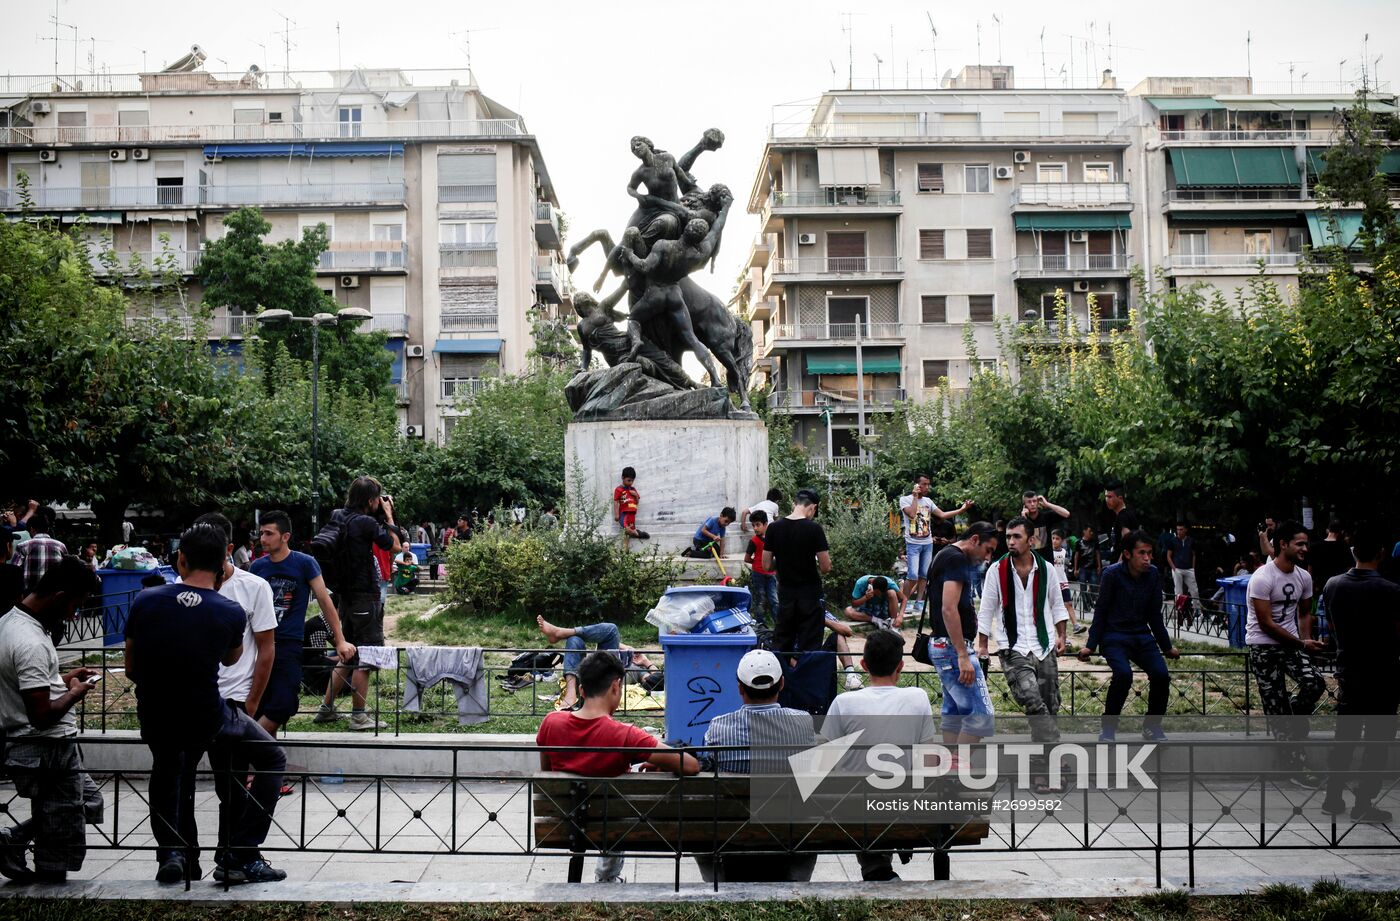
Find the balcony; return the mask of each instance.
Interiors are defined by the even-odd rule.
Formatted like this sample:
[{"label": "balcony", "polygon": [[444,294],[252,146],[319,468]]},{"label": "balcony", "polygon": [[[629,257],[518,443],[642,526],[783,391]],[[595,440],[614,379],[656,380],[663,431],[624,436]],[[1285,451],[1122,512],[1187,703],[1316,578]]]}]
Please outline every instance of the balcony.
[{"label": "balcony", "polygon": [[538,200],[535,204],[535,219],[534,226],[536,241],[541,248],[549,250],[560,250],[562,246],[562,236],[559,215],[550,202]]},{"label": "balcony", "polygon": [[406,338],[408,334],[408,315],[404,313],[374,313],[372,318],[371,330],[375,332],[386,332],[390,338]]},{"label": "balcony", "polygon": [[[834,345],[851,345],[856,341],[857,324],[852,323],[796,324],[771,324],[764,342],[770,350],[781,342],[783,347],[791,347],[804,344],[821,346]],[[861,327],[861,342],[880,343],[903,341],[902,325],[898,323],[876,323],[862,322]]]},{"label": "balcony", "polygon": [[375,272],[389,274],[406,273],[407,243],[372,241],[332,241],[329,249],[320,255],[316,271],[329,273],[344,272]]},{"label": "balcony", "polygon": [[217,315],[209,317],[152,314],[154,315],[127,316],[125,320],[127,327],[137,332],[153,329],[171,329],[181,338],[188,338],[201,333],[209,339],[242,339],[254,335],[256,331],[256,318],[251,315]]},{"label": "balcony", "polygon": [[768,236],[763,233],[758,233],[755,237],[750,249],[749,255],[746,265],[756,268],[763,268],[767,266],[772,255],[772,245]]},{"label": "balcony", "polygon": [[1046,343],[1058,343],[1068,341],[1080,341],[1089,336],[1091,330],[1100,336],[1107,336],[1115,332],[1131,329],[1131,320],[1126,317],[1099,317],[1091,326],[1086,315],[1081,314],[1074,317],[1074,325],[1072,329],[1067,326],[1062,328],[1057,322],[1052,321],[1044,323],[1024,323],[1020,325],[1019,331],[1023,341],[1029,344]]},{"label": "balcony", "polygon": [[[1284,128],[1263,129],[1247,128],[1229,129],[1206,129],[1162,130],[1160,134],[1163,143],[1206,144],[1219,142],[1230,143],[1242,143],[1277,144],[1281,142],[1294,143],[1300,142],[1330,145],[1336,138],[1337,130],[1332,128],[1318,129]],[[1386,140],[1383,136],[1377,140]]]},{"label": "balcony", "polygon": [[1232,253],[1172,254],[1162,260],[1161,268],[1169,274],[1256,274],[1262,267],[1266,273],[1293,274],[1304,257],[1299,253],[1284,252],[1280,253]]},{"label": "balcony", "polygon": [[[834,257],[799,257],[774,257],[765,276],[769,281],[769,286],[806,280],[823,281],[838,279],[873,281],[896,280],[903,272],[901,256],[850,256]],[[771,293],[765,286],[764,294]]]},{"label": "balcony", "polygon": [[393,389],[396,403],[401,406],[405,406],[409,404],[411,399],[410,386],[408,381],[391,382],[391,388]]},{"label": "balcony", "polygon": [[474,378],[445,378],[440,381],[440,396],[441,402],[454,402],[461,398],[470,396],[480,392],[493,385],[494,380],[490,378]]},{"label": "balcony", "polygon": [[497,264],[497,247],[495,243],[444,243],[439,246],[440,268],[474,268],[483,267],[494,268]]},{"label": "balcony", "polygon": [[1029,183],[1018,186],[1015,191],[1014,207],[1033,206],[1044,206],[1050,208],[1090,207],[1104,207],[1119,206],[1130,208],[1132,203],[1129,184],[1125,182],[1066,182],[1062,183]]},{"label": "balcony", "polygon": [[403,204],[406,199],[406,187],[404,181],[338,183],[315,185],[303,184],[206,186],[200,187],[200,205],[213,208],[233,208],[251,205],[264,206],[282,206],[340,204],[374,204],[378,203]]},{"label": "balcony", "polygon": [[[171,207],[181,208],[192,207],[202,203],[202,187],[197,185],[114,187],[110,186],[67,188],[32,183],[29,190],[32,206],[37,209],[81,209],[132,208],[153,209]],[[16,188],[0,188],[0,209],[16,209],[21,206],[20,189]]]},{"label": "balcony", "polygon": [[494,311],[490,313],[463,313],[443,312],[440,316],[440,329],[444,334],[485,332],[496,332],[499,328],[499,320],[497,315]]},{"label": "balcony", "polygon": [[98,276],[121,275],[136,275],[142,270],[153,275],[160,275],[169,269],[181,275],[192,275],[202,255],[197,251],[163,250],[161,251],[115,251],[117,265],[114,271],[97,258],[96,252],[91,259],[93,274]]},{"label": "balcony", "polygon": [[897,214],[900,209],[900,193],[896,190],[848,188],[824,188],[819,190],[775,191],[769,194],[761,212],[760,227],[763,233],[774,232],[782,226],[782,216],[790,214],[819,214],[835,212],[852,215],[865,214]]},{"label": "balcony", "polygon": [[555,304],[561,304],[568,292],[565,268],[563,264],[552,259],[548,260],[540,259],[536,266],[536,292],[546,303]]},{"label": "balcony", "polygon": [[1127,254],[1089,254],[1080,253],[1064,255],[1023,255],[1016,258],[1015,277],[1020,278],[1094,275],[1101,276],[1126,275],[1130,268],[1131,257]]},{"label": "balcony", "polygon": [[807,468],[809,473],[825,473],[832,469],[857,469],[873,466],[873,457],[869,455],[842,455],[828,458],[812,457],[807,458]]},{"label": "balcony", "polygon": [[450,203],[461,202],[495,202],[497,198],[497,188],[495,183],[489,184],[461,185],[438,185],[438,201]]},{"label": "balcony", "polygon": [[[807,116],[781,120],[770,125],[769,142],[798,141],[803,142],[856,140],[907,141],[922,144],[945,142],[963,146],[971,140],[1023,145],[1030,141],[1040,144],[1055,141],[1104,147],[1126,147],[1130,140],[1126,112],[1101,111],[1095,125],[1082,125],[1057,119],[1028,121],[942,120],[942,114],[914,109],[902,111],[891,107],[863,122],[858,114],[813,121],[808,107]],[[1106,126],[1100,122],[1115,122]]]},{"label": "balcony", "polygon": [[99,126],[59,126],[55,124],[8,127],[5,143],[39,147],[84,144],[119,146],[153,143],[202,143],[223,141],[358,140],[377,138],[481,137],[504,138],[527,136],[520,119],[461,119],[391,120],[384,122],[363,122],[357,125],[355,138],[344,138],[340,122],[307,122],[294,120],[295,112],[292,120],[268,124],[224,123],[187,125]]},{"label": "balcony", "polygon": [[[841,413],[857,413],[858,392],[854,390],[819,389],[815,390],[775,391],[769,394],[768,405],[770,409],[799,413],[805,412],[818,413],[828,410]],[[864,393],[866,412],[889,411],[895,403],[906,399],[906,391],[902,388],[867,388]]]},{"label": "balcony", "polygon": [[778,308],[779,299],[775,296],[769,296],[752,299],[749,306],[752,320],[767,320],[775,314]]}]

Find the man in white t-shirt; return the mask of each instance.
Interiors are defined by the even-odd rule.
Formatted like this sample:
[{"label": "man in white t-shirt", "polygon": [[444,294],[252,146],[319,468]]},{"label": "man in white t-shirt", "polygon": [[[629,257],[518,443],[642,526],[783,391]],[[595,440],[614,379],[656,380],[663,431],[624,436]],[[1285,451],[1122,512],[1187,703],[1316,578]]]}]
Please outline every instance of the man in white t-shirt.
[{"label": "man in white t-shirt", "polygon": [[[877,631],[866,638],[861,664],[870,677],[870,687],[838,694],[823,721],[820,734],[823,739],[830,740],[864,730],[857,743],[848,751],[840,767],[843,772],[867,772],[867,753],[873,745],[891,744],[905,750],[904,763],[908,762],[908,748],[937,740],[938,734],[927,692],[917,687],[898,687],[898,681],[903,669],[903,638],[895,632]],[[856,856],[865,881],[899,880],[899,875],[893,870],[891,854],[857,852]],[[901,852],[901,861],[907,863],[909,858]]]},{"label": "man in white t-shirt", "polygon": [[[1272,733],[1277,740],[1297,743],[1309,735],[1308,717],[1325,691],[1325,683],[1310,657],[1322,649],[1322,643],[1312,638],[1313,585],[1311,576],[1303,567],[1309,545],[1308,533],[1299,522],[1283,521],[1273,531],[1275,556],[1251,575],[1247,592],[1249,603],[1246,632],[1250,669],[1257,681],[1260,697]],[[1292,782],[1302,787],[1317,787],[1319,779],[1307,771],[1303,747],[1292,743],[1280,751]],[[1296,692],[1290,696],[1286,685],[1290,676],[1296,684]]]},{"label": "man in white t-shirt", "polygon": [[934,517],[945,521],[967,510],[972,504],[967,500],[958,508],[947,512],[941,511],[928,495],[931,481],[925,474],[916,478],[911,494],[902,496],[899,503],[906,546],[907,564],[906,576],[902,586],[902,594],[913,603],[913,610],[917,613],[923,610],[927,584],[927,574],[933,555],[932,524]]},{"label": "man in white t-shirt", "polygon": [[750,516],[753,511],[764,511],[770,524],[777,521],[782,517],[779,504],[782,500],[782,491],[776,488],[770,488],[766,494],[766,498],[741,511],[739,518],[742,532],[747,532],[751,530],[750,523]]}]

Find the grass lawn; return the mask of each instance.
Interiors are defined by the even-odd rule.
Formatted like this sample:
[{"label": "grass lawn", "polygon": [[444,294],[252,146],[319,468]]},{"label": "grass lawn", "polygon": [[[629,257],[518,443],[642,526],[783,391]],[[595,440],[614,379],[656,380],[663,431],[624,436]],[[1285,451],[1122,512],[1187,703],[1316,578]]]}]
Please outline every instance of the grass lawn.
[{"label": "grass lawn", "polygon": [[1004,921],[1384,921],[1400,917],[1400,892],[1362,893],[1347,890],[1334,881],[1322,880],[1309,890],[1274,884],[1250,896],[1193,897],[1180,889],[1125,899],[1003,901],[913,900],[803,900],[787,902],[702,902],[611,905],[601,902],[573,904],[395,904],[346,906],[327,904],[230,903],[216,906],[156,901],[135,903],[37,899],[6,899],[6,916],[17,921],[122,921],[137,914],[146,921],[498,921],[711,921]]}]

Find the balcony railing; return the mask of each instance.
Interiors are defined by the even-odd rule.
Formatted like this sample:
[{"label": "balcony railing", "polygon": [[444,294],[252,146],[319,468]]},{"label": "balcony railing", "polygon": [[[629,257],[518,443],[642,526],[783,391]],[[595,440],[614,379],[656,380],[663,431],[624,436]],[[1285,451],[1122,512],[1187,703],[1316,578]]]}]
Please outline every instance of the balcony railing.
[{"label": "balcony railing", "polygon": [[[812,340],[843,339],[855,340],[857,332],[857,323],[804,324],[774,324],[770,329],[776,338],[781,339]],[[862,339],[892,339],[901,338],[903,334],[901,324],[897,323],[876,323],[862,322],[860,326]]]},{"label": "balcony railing", "polygon": [[1217,188],[1205,189],[1180,188],[1167,190],[1166,197],[1169,202],[1227,202],[1231,203],[1265,201],[1305,201],[1310,198],[1300,187],[1284,188]]},{"label": "balcony railing", "polygon": [[873,460],[870,456],[848,455],[827,458],[815,457],[809,457],[807,461],[808,472],[821,473],[833,468],[840,469],[857,469],[873,465]]},{"label": "balcony railing", "polygon": [[[343,271],[400,270],[405,268],[407,257],[407,243],[365,242],[355,249],[332,249],[321,253],[317,268],[322,270]],[[331,244],[338,247],[356,244],[339,241]]]},{"label": "balcony railing", "polygon": [[495,383],[489,378],[445,378],[440,381],[442,400],[449,401],[478,393]]},{"label": "balcony railing", "polygon": [[829,188],[816,190],[778,191],[771,193],[768,202],[770,207],[831,207],[835,208],[848,207],[896,206],[900,204],[900,194],[897,190],[861,189],[842,189]]},{"label": "balcony railing", "polygon": [[1025,323],[1020,326],[1021,334],[1031,339],[1056,341],[1084,337],[1092,330],[1102,335],[1131,328],[1131,320],[1126,317],[1098,317],[1091,326],[1086,316],[1080,315],[1074,318],[1074,325],[1072,329],[1068,327],[1062,328],[1057,322],[1037,323]]},{"label": "balcony railing", "polygon": [[1299,253],[1283,252],[1285,253],[1218,253],[1196,254],[1173,254],[1163,261],[1163,268],[1178,270],[1196,268],[1228,268],[1257,269],[1261,264],[1267,267],[1284,267],[1297,266],[1303,255]]},{"label": "balcony railing", "polygon": [[[770,127],[769,140],[798,139],[842,139],[875,138],[934,140],[946,139],[956,141],[972,138],[986,140],[1066,139],[1099,141],[1105,143],[1126,143],[1129,139],[1128,129],[1123,124],[1083,126],[1058,121],[941,121],[936,113],[905,112],[906,120],[898,121],[881,113],[882,121],[862,121],[857,117],[813,123],[808,117],[773,123]],[[1121,121],[1125,116],[1115,112],[1102,112],[1104,120]]]},{"label": "balcony railing", "polygon": [[394,382],[390,385],[394,392],[396,402],[400,404],[407,405],[411,400],[410,385],[408,381]]},{"label": "balcony railing", "polygon": [[[768,395],[768,406],[773,409],[797,410],[804,409],[820,410],[830,407],[833,411],[846,412],[856,412],[859,394],[855,389],[823,389],[819,390],[774,391]],[[865,408],[870,409],[888,407],[907,397],[904,388],[887,388],[875,387],[864,390]]]},{"label": "balcony railing", "polygon": [[556,250],[562,243],[560,220],[559,214],[549,201],[535,201],[535,231],[536,239],[540,246]]},{"label": "balcony railing", "polygon": [[1121,204],[1131,203],[1129,183],[1124,182],[1064,182],[1060,183],[1029,183],[1017,186],[1015,204],[1022,205],[1085,206]]},{"label": "balcony railing", "polygon": [[[199,185],[116,187],[111,186],[68,188],[31,184],[29,191],[34,208],[83,208],[96,209],[112,207],[152,208],[169,207],[192,207],[203,202],[203,190]],[[0,189],[0,208],[12,209],[20,207],[20,190],[16,188]]]},{"label": "balcony railing", "polygon": [[1050,275],[1080,273],[1088,274],[1097,273],[1121,273],[1129,271],[1130,257],[1126,254],[1086,254],[1080,253],[1061,255],[1029,255],[1017,256],[1016,269],[1021,276],[1038,275]]},{"label": "balcony railing", "polygon": [[770,261],[773,275],[890,275],[902,272],[902,258],[897,256],[856,256],[814,257],[776,257]]},{"label": "balcony railing", "polygon": [[372,317],[372,331],[388,333],[392,336],[406,336],[408,332],[408,315],[404,313],[375,313]]},{"label": "balcony railing", "polygon": [[440,317],[440,327],[443,332],[477,332],[496,331],[499,327],[498,316],[494,313],[489,314],[475,313],[459,313],[443,312]]},{"label": "balcony railing", "polygon": [[229,206],[287,204],[311,204],[365,202],[404,202],[406,197],[406,187],[404,181],[384,181],[379,182],[335,183],[330,184],[234,185],[225,186],[209,185],[201,187],[200,203],[212,206]]},{"label": "balcony railing", "polygon": [[[43,146],[58,144],[136,145],[159,142],[179,142],[202,143],[222,141],[345,140],[340,122],[306,122],[293,120],[266,124],[227,123],[182,125],[112,126],[60,126],[53,124],[30,126],[9,126],[7,143]],[[519,119],[431,119],[427,120],[392,120],[384,122],[363,122],[356,126],[355,140],[376,138],[477,137],[518,137],[526,134]]]},{"label": "balcony railing", "polygon": [[1237,142],[1252,141],[1275,142],[1307,142],[1330,143],[1336,135],[1336,129],[1331,128],[1321,129],[1282,128],[1267,129],[1236,128],[1232,129],[1193,129],[1160,131],[1163,142]]},{"label": "balcony railing", "polygon": [[135,274],[132,264],[134,258],[140,268],[154,275],[163,273],[167,265],[181,274],[192,274],[199,262],[201,254],[197,251],[168,250],[170,251],[116,251],[117,267],[113,272],[94,253],[91,259],[94,275],[116,274],[120,275]]},{"label": "balcony railing", "polygon": [[484,267],[493,267],[497,265],[497,247],[495,243],[448,243],[439,245],[440,263],[441,268]]},{"label": "balcony railing", "polygon": [[256,333],[256,319],[251,315],[218,315],[208,318],[180,315],[157,315],[126,316],[126,323],[129,328],[139,331],[157,328],[173,328],[177,335],[187,337],[201,331],[210,338],[221,339],[239,339]]},{"label": "balcony railing", "polygon": [[461,185],[438,185],[438,202],[496,202],[497,186],[493,184]]}]

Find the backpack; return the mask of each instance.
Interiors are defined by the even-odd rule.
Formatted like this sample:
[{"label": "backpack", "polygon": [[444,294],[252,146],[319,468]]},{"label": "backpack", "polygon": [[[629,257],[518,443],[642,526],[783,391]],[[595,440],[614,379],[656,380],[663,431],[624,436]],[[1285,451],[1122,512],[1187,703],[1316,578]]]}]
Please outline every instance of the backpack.
[{"label": "backpack", "polygon": [[319,564],[326,586],[332,592],[339,592],[344,568],[343,561],[345,538],[345,521],[341,510],[336,510],[311,541],[309,550],[310,554]]},{"label": "backpack", "polygon": [[528,652],[520,653],[512,659],[504,678],[513,678],[522,677],[537,672],[543,672],[552,670],[562,657],[559,653],[543,652]]}]

